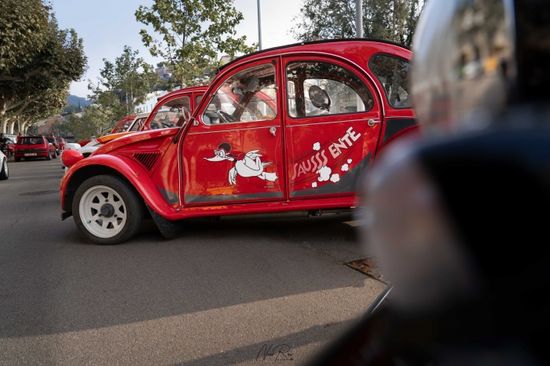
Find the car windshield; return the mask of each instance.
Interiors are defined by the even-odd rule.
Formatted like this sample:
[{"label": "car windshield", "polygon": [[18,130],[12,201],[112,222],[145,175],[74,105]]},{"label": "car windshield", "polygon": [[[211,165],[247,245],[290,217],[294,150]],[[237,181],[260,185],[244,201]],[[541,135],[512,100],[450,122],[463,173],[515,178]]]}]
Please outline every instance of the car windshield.
[{"label": "car windshield", "polygon": [[43,138],[39,137],[23,137],[19,139],[19,144],[30,145],[42,144],[43,142]]},{"label": "car windshield", "polygon": [[141,127],[142,129],[144,123],[147,118],[148,117],[143,117],[138,119],[133,123],[133,124],[129,130],[129,131],[133,131],[132,132],[141,130]]}]

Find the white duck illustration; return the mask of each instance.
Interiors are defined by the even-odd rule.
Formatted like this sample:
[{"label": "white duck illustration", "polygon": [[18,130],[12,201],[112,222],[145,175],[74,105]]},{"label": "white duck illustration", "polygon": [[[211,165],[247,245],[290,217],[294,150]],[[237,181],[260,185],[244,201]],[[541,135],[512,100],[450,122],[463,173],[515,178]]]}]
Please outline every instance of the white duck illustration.
[{"label": "white duck illustration", "polygon": [[226,160],[235,162],[235,166],[228,172],[228,180],[231,185],[236,185],[236,180],[237,176],[246,177],[244,178],[254,177],[271,182],[275,182],[278,178],[276,173],[265,172],[264,169],[268,166],[273,164],[271,162],[263,163],[261,160],[261,155],[258,150],[249,151],[249,152],[245,154],[243,158],[239,159],[230,154],[231,146],[226,143],[222,143],[218,149],[214,151],[214,157],[204,159],[213,162],[227,161]]}]

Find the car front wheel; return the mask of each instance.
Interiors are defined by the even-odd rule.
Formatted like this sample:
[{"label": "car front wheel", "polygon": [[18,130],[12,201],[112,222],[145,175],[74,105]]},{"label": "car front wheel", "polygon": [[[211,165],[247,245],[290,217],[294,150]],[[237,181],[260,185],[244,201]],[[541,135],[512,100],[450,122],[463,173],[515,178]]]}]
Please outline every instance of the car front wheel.
[{"label": "car front wheel", "polygon": [[75,222],[82,234],[89,240],[97,244],[119,244],[129,239],[137,233],[143,220],[144,212],[144,206],[141,200],[128,184],[115,176],[107,175],[100,175],[88,179],[82,183],[76,192],[73,200],[72,209]]}]

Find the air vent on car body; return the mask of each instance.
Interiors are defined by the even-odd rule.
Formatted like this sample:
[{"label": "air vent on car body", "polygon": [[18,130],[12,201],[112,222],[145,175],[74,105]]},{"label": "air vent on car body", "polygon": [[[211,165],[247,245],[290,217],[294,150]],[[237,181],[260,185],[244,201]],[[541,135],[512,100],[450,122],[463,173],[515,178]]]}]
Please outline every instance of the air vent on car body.
[{"label": "air vent on car body", "polygon": [[144,166],[147,170],[151,170],[156,162],[161,153],[156,152],[152,152],[150,153],[136,153],[133,155],[135,160],[136,160]]}]

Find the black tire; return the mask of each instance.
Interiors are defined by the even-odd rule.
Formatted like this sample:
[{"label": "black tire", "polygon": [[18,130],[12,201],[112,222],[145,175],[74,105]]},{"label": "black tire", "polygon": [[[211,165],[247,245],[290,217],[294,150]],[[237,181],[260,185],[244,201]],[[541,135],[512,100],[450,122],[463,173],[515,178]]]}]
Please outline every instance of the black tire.
[{"label": "black tire", "polygon": [[[140,229],[145,213],[145,209],[143,201],[130,185],[121,179],[111,175],[99,175],[87,179],[77,188],[72,204],[72,212],[74,220],[81,234],[88,240],[96,244],[103,245],[109,245],[120,244],[132,238]],[[106,186],[114,190],[123,199],[127,212],[127,217],[126,222],[121,232],[110,238],[101,238],[89,232],[82,222],[80,217],[79,206],[80,201],[85,192],[95,186]]]},{"label": "black tire", "polygon": [[2,163],[2,164],[0,167],[0,180],[7,180],[9,177],[9,172],[7,160],[7,156]]},{"label": "black tire", "polygon": [[21,160],[21,158],[18,158],[16,157],[14,158],[15,162],[20,162]]}]

